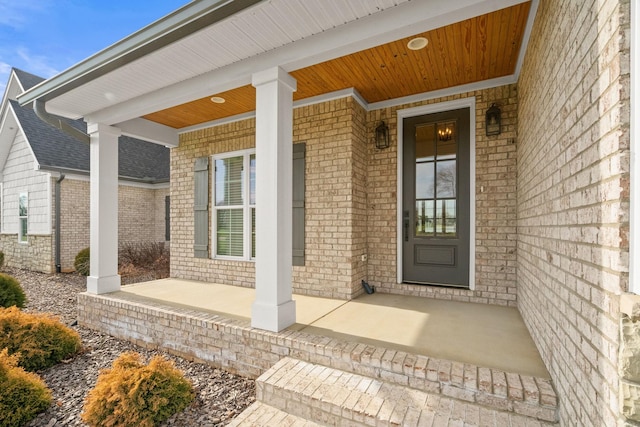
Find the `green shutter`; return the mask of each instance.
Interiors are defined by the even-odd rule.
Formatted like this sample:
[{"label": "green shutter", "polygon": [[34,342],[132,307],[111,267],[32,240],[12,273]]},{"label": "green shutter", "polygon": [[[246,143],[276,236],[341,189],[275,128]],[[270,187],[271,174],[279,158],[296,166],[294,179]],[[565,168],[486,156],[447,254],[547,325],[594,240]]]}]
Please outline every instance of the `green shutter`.
[{"label": "green shutter", "polygon": [[293,231],[293,255],[292,264],[295,266],[305,266],[305,165],[306,143],[293,144]]},{"label": "green shutter", "polygon": [[209,178],[208,169],[209,161],[208,157],[203,157],[195,159],[194,176],[194,257],[199,258],[209,258],[208,248],[209,240],[209,221],[208,210]]}]

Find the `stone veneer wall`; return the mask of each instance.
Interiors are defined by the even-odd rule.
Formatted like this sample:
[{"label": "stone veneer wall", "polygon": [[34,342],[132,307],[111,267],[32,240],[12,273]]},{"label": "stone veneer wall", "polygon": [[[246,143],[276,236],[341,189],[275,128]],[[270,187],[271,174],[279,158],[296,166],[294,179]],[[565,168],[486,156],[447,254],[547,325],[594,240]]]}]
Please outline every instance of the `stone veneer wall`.
[{"label": "stone veneer wall", "polygon": [[52,235],[28,235],[28,243],[18,243],[18,234],[0,234],[0,247],[5,256],[5,264],[6,266],[48,273],[55,271],[52,247]]},{"label": "stone veneer wall", "polygon": [[[621,342],[619,355],[620,357],[620,366],[619,370],[621,389],[621,406],[624,419],[640,424],[640,295],[623,295],[621,302],[621,332],[620,336]],[[630,423],[627,425],[635,425]]]},{"label": "stone veneer wall", "polygon": [[[382,119],[390,126],[391,147],[380,151],[372,144],[368,144],[368,174],[367,178],[368,200],[368,281],[383,292],[417,295],[438,298],[512,306],[516,306],[516,155],[517,91],[516,84],[393,107],[369,112],[368,120],[368,139],[372,141],[375,128]],[[396,283],[397,209],[397,111],[419,106],[476,96],[476,188],[472,188],[476,198],[476,245],[475,290]],[[484,128],[485,114],[493,102],[499,105],[502,112],[502,131],[500,135],[486,137]],[[485,192],[479,192],[482,185]]]},{"label": "stone veneer wall", "polygon": [[[305,266],[293,268],[294,291],[303,294],[348,299],[361,292],[360,280],[364,278],[365,268],[360,256],[365,252],[365,242],[362,231],[354,238],[354,230],[364,230],[365,193],[364,110],[352,98],[344,98],[294,109],[293,134],[294,143],[306,142],[306,207]],[[172,182],[171,192],[182,196],[173,200],[171,208],[172,240],[171,272],[174,277],[250,287],[254,286],[255,270],[253,262],[194,258],[193,239],[193,170],[195,158],[221,153],[251,148],[255,146],[255,119],[249,119],[182,134],[179,147],[171,150]],[[210,216],[212,211],[210,198]]]},{"label": "stone veneer wall", "polygon": [[628,287],[629,160],[629,0],[541,1],[519,80],[518,138],[518,306],[558,390],[561,425],[612,426],[618,424],[620,409],[618,351],[620,344],[620,295]]},{"label": "stone veneer wall", "polygon": [[[123,185],[119,185],[119,228],[118,232],[120,244],[124,243],[147,242],[164,242],[164,195],[168,195],[169,188],[145,188]],[[76,254],[82,249],[90,245],[90,218],[89,181],[67,178],[61,182],[61,263],[63,271],[69,271],[74,269],[73,265]],[[53,226],[51,240],[51,263],[55,272],[55,241],[54,237],[55,229],[55,194],[52,195],[52,209],[51,216]],[[51,188],[54,194],[56,179],[52,178]],[[157,198],[162,198],[162,204],[156,202]],[[161,227],[157,226],[157,221],[161,221]]]}]

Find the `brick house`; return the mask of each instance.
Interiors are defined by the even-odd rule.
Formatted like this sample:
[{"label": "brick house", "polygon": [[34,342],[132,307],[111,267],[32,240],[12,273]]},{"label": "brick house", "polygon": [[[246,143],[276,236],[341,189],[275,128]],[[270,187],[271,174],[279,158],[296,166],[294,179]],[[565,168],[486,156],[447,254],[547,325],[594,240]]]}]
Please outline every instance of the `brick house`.
[{"label": "brick house", "polygon": [[[32,108],[20,106],[15,99],[17,95],[45,80],[19,69],[12,69],[2,103],[2,121],[0,127],[0,248],[5,253],[5,265],[45,272],[73,271],[75,255],[89,244],[89,145],[81,140],[86,125],[82,120],[68,121],[70,125],[79,129],[80,136],[69,135],[40,120]],[[169,149],[163,146],[124,136],[118,142],[121,157],[118,188],[119,206],[118,232],[121,243],[141,242],[164,242],[168,236],[165,228],[169,188]]]},{"label": "brick house", "polygon": [[[93,253],[113,254],[117,247],[107,238],[118,227],[114,217],[117,198],[109,186],[118,163],[111,143],[122,132],[171,145],[171,277],[257,288],[251,323],[254,328],[279,331],[296,321],[291,292],[345,299],[361,295],[363,279],[382,292],[518,307],[551,376],[559,398],[559,420],[562,425],[636,425],[639,421],[639,381],[640,281],[633,269],[638,230],[635,111],[639,20],[635,2],[623,0],[585,1],[452,1],[306,2],[300,0],[215,2],[195,1],[17,98],[23,104],[38,103],[52,113],[87,120],[93,150],[103,166],[91,177],[100,196],[92,207]],[[121,289],[113,257],[93,268],[87,284],[89,296]],[[112,220],[97,222],[98,212]]]}]

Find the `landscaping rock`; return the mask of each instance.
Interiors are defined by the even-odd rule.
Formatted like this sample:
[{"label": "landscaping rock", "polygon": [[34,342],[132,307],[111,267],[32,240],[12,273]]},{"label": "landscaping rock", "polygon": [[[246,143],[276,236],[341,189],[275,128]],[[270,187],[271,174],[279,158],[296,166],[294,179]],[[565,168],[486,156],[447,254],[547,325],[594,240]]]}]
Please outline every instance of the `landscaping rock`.
[{"label": "landscaping rock", "polygon": [[[165,424],[172,426],[215,426],[227,424],[255,400],[255,385],[254,381],[214,368],[208,365],[189,361],[158,350],[149,350],[75,324],[72,328],[80,334],[84,348],[76,357],[39,373],[53,393],[53,404],[27,425],[33,427],[74,426],[84,425],[80,418],[85,397],[90,389],[94,387],[100,370],[110,367],[114,359],[126,351],[136,351],[148,360],[157,353],[174,361],[176,365],[194,385],[196,396],[194,403],[184,411],[171,417]],[[15,269],[3,269],[18,279],[27,295],[28,301],[24,311],[52,313],[59,316],[64,324],[71,325],[76,321],[76,293],[86,291],[86,278],[75,274],[61,274],[51,275]]]}]

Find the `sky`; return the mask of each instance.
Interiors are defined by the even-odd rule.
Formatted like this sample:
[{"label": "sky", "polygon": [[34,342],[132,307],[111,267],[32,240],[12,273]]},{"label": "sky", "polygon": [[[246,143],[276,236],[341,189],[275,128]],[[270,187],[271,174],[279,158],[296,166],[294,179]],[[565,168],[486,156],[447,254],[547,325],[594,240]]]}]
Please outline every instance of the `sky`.
[{"label": "sky", "polygon": [[0,0],[0,96],[4,92],[12,66],[45,78],[53,76],[186,4],[189,0]]}]

